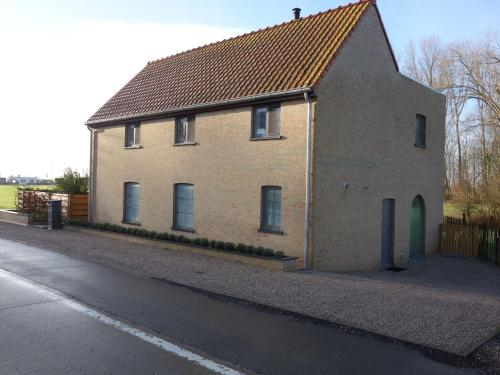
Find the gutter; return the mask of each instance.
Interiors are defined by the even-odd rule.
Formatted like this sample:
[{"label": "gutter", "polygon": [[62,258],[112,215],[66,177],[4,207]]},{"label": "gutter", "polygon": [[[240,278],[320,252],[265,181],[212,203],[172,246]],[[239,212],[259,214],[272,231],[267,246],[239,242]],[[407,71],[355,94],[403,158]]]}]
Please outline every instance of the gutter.
[{"label": "gutter", "polygon": [[210,109],[223,106],[236,105],[244,103],[249,103],[257,101],[263,101],[276,98],[281,98],[295,96],[300,96],[307,92],[311,92],[311,88],[307,87],[297,89],[261,94],[234,99],[230,99],[219,101],[180,107],[157,111],[145,112],[137,114],[121,116],[99,120],[85,122],[86,127],[96,127],[109,125],[126,121],[130,121],[148,118],[155,118],[170,115],[184,113],[197,110]]},{"label": "gutter", "polygon": [[312,109],[311,90],[304,92],[304,98],[308,104],[307,113],[306,140],[306,195],[305,199],[304,222],[304,269],[307,269],[309,264],[309,218],[310,196],[311,174],[311,117]]},{"label": "gutter", "polygon": [[90,224],[92,221],[92,207],[93,191],[92,187],[93,183],[93,133],[92,129],[88,124],[87,127],[90,132],[90,145],[89,166],[89,180],[88,193],[89,197],[88,198],[88,216],[87,220]]}]

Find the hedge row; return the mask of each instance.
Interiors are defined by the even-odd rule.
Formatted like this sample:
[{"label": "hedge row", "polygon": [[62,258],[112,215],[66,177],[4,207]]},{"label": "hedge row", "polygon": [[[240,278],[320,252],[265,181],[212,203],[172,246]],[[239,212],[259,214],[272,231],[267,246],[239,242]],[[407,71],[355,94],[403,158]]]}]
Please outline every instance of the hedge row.
[{"label": "hedge row", "polygon": [[282,251],[276,251],[270,248],[258,247],[242,244],[235,244],[231,242],[216,241],[205,238],[189,238],[183,235],[179,235],[163,232],[150,231],[139,228],[127,227],[106,223],[89,223],[81,221],[67,220],[66,223],[71,225],[88,227],[90,228],[142,237],[159,240],[183,243],[208,248],[246,254],[250,254],[277,259],[282,259],[286,257]]}]

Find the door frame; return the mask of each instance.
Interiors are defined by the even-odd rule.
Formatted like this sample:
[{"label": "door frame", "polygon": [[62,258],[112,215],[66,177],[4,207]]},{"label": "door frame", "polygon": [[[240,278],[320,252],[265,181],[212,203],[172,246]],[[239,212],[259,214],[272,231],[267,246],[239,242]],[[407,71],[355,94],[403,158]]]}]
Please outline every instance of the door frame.
[{"label": "door frame", "polygon": [[[410,217],[409,248],[409,260],[417,260],[425,258],[425,251],[426,229],[426,208],[425,201],[421,194],[416,194],[412,200],[410,208]],[[413,208],[414,203],[417,199],[420,203],[420,252],[416,255],[412,255],[412,234],[413,224],[412,220]]]},{"label": "door frame", "polygon": [[382,199],[381,224],[381,247],[380,270],[385,270],[394,266],[394,249],[395,227],[395,199],[391,198]]}]

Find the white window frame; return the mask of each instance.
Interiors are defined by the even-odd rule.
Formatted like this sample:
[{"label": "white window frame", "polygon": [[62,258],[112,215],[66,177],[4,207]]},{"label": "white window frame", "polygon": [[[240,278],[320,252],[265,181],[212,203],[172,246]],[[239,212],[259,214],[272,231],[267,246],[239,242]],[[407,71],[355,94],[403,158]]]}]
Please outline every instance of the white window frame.
[{"label": "white window frame", "polygon": [[[270,103],[272,104],[258,105],[253,107],[252,110],[251,138],[255,140],[262,139],[277,139],[281,138],[281,103]],[[256,114],[257,110],[261,109],[266,108],[266,113],[265,134],[261,135],[257,135],[256,122]],[[278,130],[278,134],[273,133],[272,135],[270,132],[270,125],[271,127],[270,117],[271,109],[277,108],[279,113]]]},{"label": "white window frame", "polygon": [[[195,216],[194,207],[194,199],[195,199],[194,195],[195,193],[193,184],[185,183],[174,183],[173,215],[173,222],[172,229],[175,230],[190,232],[194,232],[194,214]],[[188,187],[189,185],[192,195],[191,200],[191,204],[192,212],[190,212],[191,218],[191,226],[187,227],[179,225],[179,220],[178,213],[180,213],[178,205],[178,188],[183,187]]]},{"label": "white window frame", "polygon": [[[174,141],[174,145],[191,145],[196,144],[195,139],[195,116],[183,116],[175,118]],[[183,130],[185,136],[183,141],[179,142],[178,139],[178,134],[177,132],[179,123],[181,123]],[[189,125],[192,121],[192,127],[191,132]]]},{"label": "white window frame", "polygon": [[[125,125],[125,148],[137,148],[139,147],[138,138],[138,130],[140,127],[140,123],[130,123]],[[133,140],[132,144],[128,144],[128,135],[129,129],[133,129]]]},{"label": "white window frame", "polygon": [[[140,220],[139,221],[140,213],[140,184],[136,182],[125,182],[124,184],[124,188],[123,211],[123,222],[129,224],[139,224]],[[134,218],[128,218],[127,215],[127,208],[129,207],[128,203],[129,203],[127,198],[128,196],[128,187],[130,186],[137,186],[136,209],[136,217]]]},{"label": "white window frame", "polygon": [[[283,234],[282,229],[282,187],[280,186],[268,185],[270,186],[261,186],[261,218],[260,231],[279,234]],[[280,191],[279,200],[279,226],[274,225],[270,225],[267,220],[268,210],[269,208],[267,200],[267,195],[271,190]]]}]

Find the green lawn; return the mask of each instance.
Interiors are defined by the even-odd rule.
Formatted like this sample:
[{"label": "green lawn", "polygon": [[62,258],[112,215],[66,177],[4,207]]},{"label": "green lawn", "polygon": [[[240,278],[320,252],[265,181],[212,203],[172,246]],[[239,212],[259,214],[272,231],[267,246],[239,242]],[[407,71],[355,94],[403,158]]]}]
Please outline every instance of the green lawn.
[{"label": "green lawn", "polygon": [[0,185],[0,209],[14,209],[15,207],[15,202],[16,186],[14,185]]},{"label": "green lawn", "polygon": [[[15,209],[16,205],[16,195],[17,185],[0,185],[0,209]],[[54,186],[46,185],[39,185],[33,187],[40,189],[52,189]]]},{"label": "green lawn", "polygon": [[462,212],[456,204],[452,202],[448,201],[446,201],[443,208],[444,210],[444,216],[454,217],[461,218],[462,216]]},{"label": "green lawn", "polygon": [[[446,201],[444,204],[444,216],[456,217],[457,218],[462,218],[463,213],[462,209],[463,209],[460,205],[454,202],[450,201]],[[474,216],[477,215],[481,215],[482,209],[482,208],[480,204],[472,204],[470,208],[470,214]]]}]

